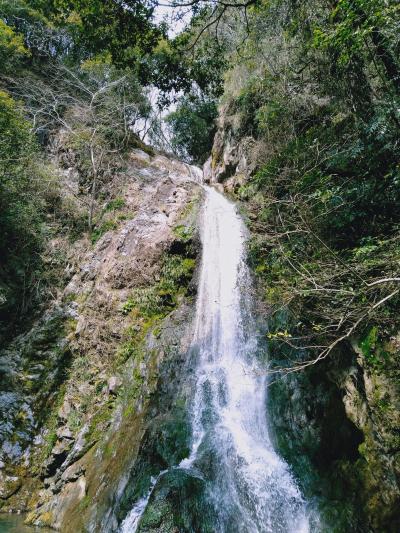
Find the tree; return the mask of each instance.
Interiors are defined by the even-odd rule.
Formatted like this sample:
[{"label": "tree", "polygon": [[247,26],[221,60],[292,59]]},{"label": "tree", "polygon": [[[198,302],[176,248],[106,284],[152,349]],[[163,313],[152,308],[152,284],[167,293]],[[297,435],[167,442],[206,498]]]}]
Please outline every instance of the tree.
[{"label": "tree", "polygon": [[52,22],[56,23],[58,27],[64,28],[70,33],[76,49],[84,58],[91,57],[100,53],[108,52],[114,64],[121,69],[127,67],[134,68],[138,65],[140,58],[152,50],[163,34],[163,27],[159,27],[153,21],[154,1],[125,0],[124,2],[112,0],[30,0],[30,4],[45,15]]},{"label": "tree", "polygon": [[81,63],[80,67],[68,67],[61,63],[54,63],[47,66],[46,73],[46,82],[31,76],[26,76],[22,79],[8,77],[7,82],[14,95],[27,103],[27,111],[32,121],[33,129],[37,136],[45,142],[55,130],[64,130],[67,141],[77,156],[77,164],[81,171],[81,191],[89,196],[88,209],[88,229],[92,231],[96,197],[101,187],[101,181],[105,181],[122,166],[121,155],[131,146],[136,144],[137,138],[133,130],[138,121],[147,117],[150,112],[149,103],[135,75],[129,70],[118,70],[107,56],[101,56]]},{"label": "tree", "polygon": [[3,67],[3,69],[10,70],[21,58],[26,57],[29,53],[27,49],[25,48],[22,36],[17,34],[0,19],[0,63]]},{"label": "tree", "polygon": [[168,115],[166,120],[170,127],[172,132],[172,147],[178,155],[184,159],[197,164],[201,164],[205,162],[210,153],[216,128],[215,121],[217,114],[217,107],[215,101],[208,99],[201,95],[191,94],[182,98],[179,102],[176,110]]},{"label": "tree", "polygon": [[44,202],[41,190],[45,185],[37,157],[37,146],[30,130],[30,123],[25,119],[23,108],[4,91],[0,91],[0,254],[1,258],[0,277],[0,319],[7,321],[14,317],[14,313],[24,310],[27,302],[28,287],[35,274],[35,267],[40,259],[38,254],[41,246],[41,226]]}]

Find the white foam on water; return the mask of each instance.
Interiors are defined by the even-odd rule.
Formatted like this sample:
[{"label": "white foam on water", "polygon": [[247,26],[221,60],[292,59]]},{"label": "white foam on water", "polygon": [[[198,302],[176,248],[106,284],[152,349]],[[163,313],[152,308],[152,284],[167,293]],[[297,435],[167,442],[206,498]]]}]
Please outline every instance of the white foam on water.
[{"label": "white foam on water", "polygon": [[245,261],[246,229],[234,205],[214,189],[207,187],[202,226],[203,253],[194,334],[192,345],[198,354],[197,378],[192,413],[193,443],[190,465],[197,465],[201,470],[201,454],[218,456],[216,471],[213,476],[211,491],[218,522],[218,531],[231,532],[233,527],[242,532],[289,532],[306,533],[309,528],[305,503],[287,465],[275,452],[269,435],[266,417],[266,379],[256,366],[257,335],[251,312],[251,288],[249,271]]}]

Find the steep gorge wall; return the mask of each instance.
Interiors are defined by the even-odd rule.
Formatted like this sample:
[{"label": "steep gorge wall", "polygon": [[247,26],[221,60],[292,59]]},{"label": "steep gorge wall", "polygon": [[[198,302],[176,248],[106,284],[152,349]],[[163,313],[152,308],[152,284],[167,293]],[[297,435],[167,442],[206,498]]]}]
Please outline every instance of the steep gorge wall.
[{"label": "steep gorge wall", "polygon": [[[2,353],[1,418],[0,510],[4,512],[29,511],[28,522],[69,532],[84,531],[111,531],[128,510],[132,497],[142,493],[147,487],[131,487],[128,483],[143,441],[148,433],[167,423],[172,400],[179,387],[184,366],[194,287],[191,283],[199,248],[196,235],[196,219],[201,197],[199,170],[161,155],[150,155],[138,149],[130,153],[121,188],[121,197],[113,204],[112,219],[83,254],[81,244],[76,245],[83,258],[64,291],[30,330],[11,342]],[[151,460],[146,463],[148,481],[158,466],[175,460],[174,454],[183,447],[172,438],[163,448],[161,438]],[[182,440],[186,423],[182,418]]]}]

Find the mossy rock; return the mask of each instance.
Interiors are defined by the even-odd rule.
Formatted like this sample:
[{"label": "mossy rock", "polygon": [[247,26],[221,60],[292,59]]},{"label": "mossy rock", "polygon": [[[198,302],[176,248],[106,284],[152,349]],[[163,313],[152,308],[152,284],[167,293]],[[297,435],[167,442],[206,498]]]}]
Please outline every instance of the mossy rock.
[{"label": "mossy rock", "polygon": [[188,471],[181,469],[172,469],[159,479],[139,524],[138,533],[172,533],[177,531],[182,532],[210,533],[215,531],[214,521],[210,507],[206,499],[206,485],[205,481],[193,475]]}]

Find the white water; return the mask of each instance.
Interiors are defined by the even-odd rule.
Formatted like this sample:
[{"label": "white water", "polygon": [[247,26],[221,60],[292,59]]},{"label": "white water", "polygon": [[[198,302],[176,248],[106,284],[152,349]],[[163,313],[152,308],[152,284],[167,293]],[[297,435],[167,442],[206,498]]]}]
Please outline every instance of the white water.
[{"label": "white water", "polygon": [[[197,358],[196,382],[192,407],[192,446],[190,456],[177,467],[201,472],[209,487],[207,497],[215,516],[215,531],[219,533],[305,533],[310,530],[304,502],[286,464],[274,451],[269,435],[266,418],[266,383],[261,371],[257,371],[257,349],[256,334],[250,310],[251,290],[248,271],[245,261],[245,228],[233,204],[212,188],[207,187],[202,226],[203,253],[192,348]],[[122,525],[121,533],[134,533],[154,487],[154,483],[147,497],[137,502]]]},{"label": "white water", "polygon": [[156,477],[151,479],[151,485],[149,490],[147,494],[138,500],[134,505],[124,520],[121,525],[120,532],[123,533],[135,533],[139,524],[141,517],[145,510],[149,500],[158,480],[159,480],[161,476],[165,474],[168,470],[164,470]]}]

